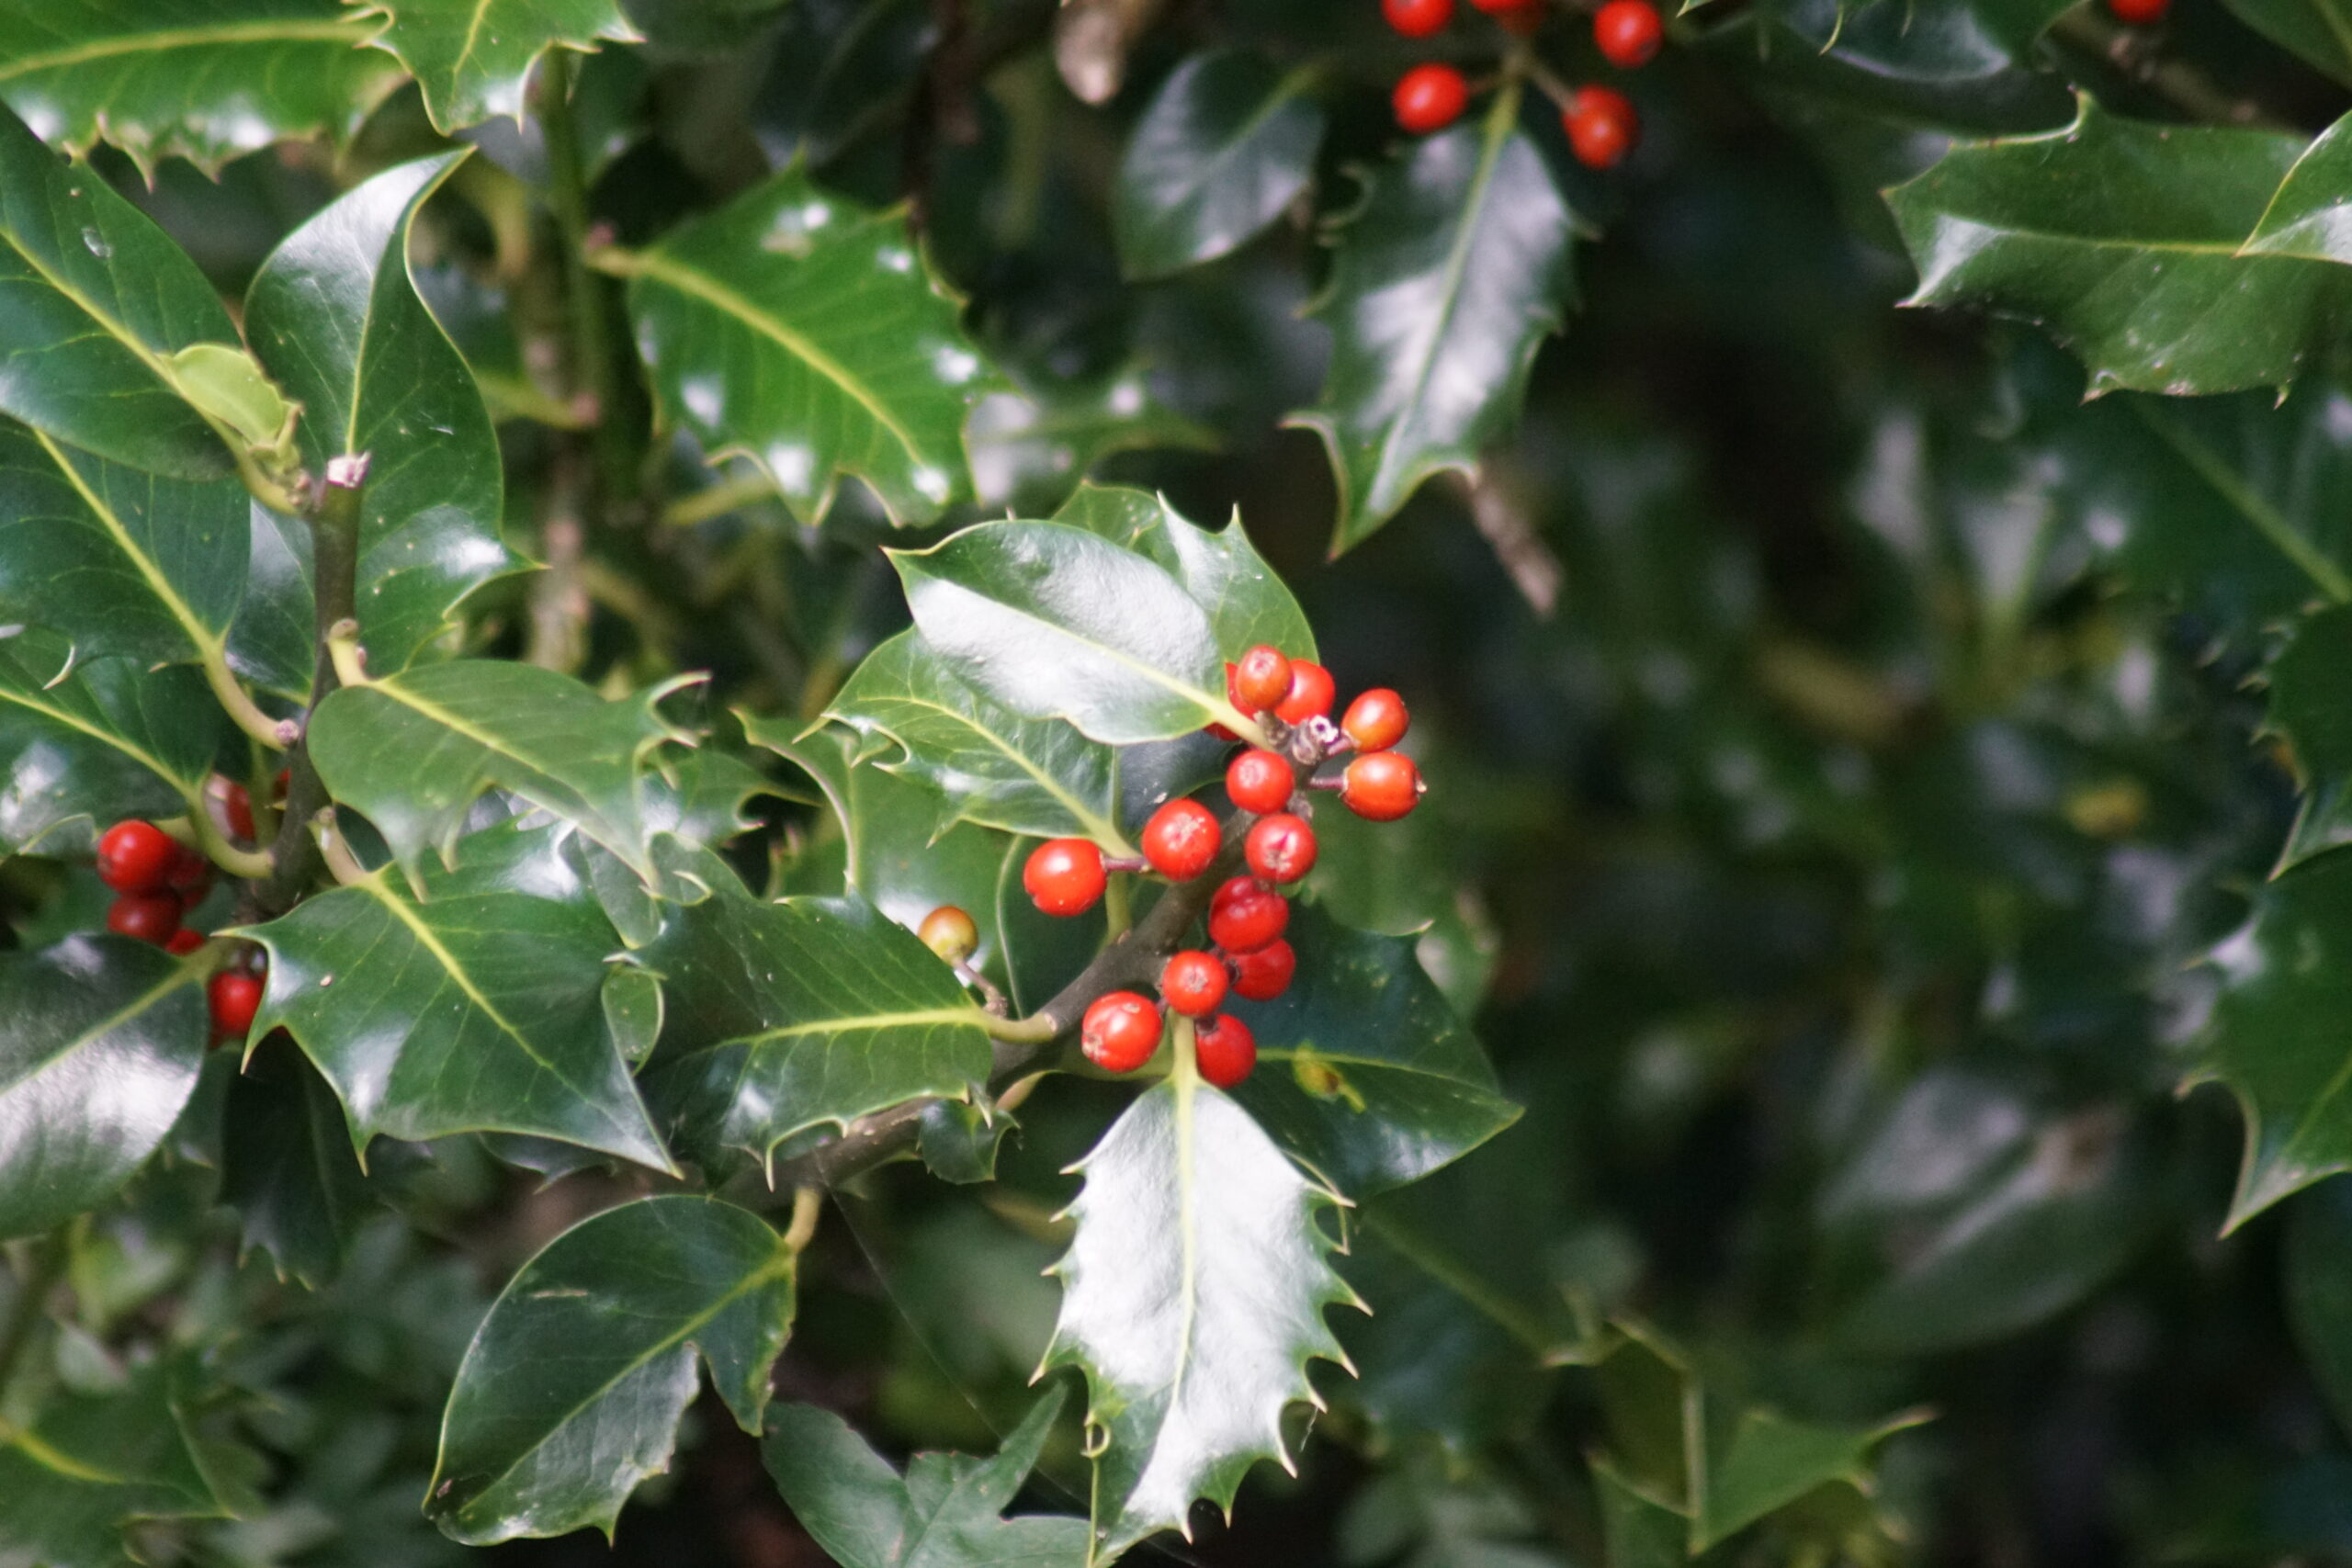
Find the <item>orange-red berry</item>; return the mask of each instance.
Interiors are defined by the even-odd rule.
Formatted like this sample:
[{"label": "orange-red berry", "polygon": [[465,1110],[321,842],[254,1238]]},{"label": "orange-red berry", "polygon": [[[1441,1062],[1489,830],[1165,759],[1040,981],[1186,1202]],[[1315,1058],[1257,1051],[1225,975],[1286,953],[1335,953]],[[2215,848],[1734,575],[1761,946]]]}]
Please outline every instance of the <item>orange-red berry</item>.
[{"label": "orange-red berry", "polygon": [[96,858],[97,874],[103,883],[119,893],[147,893],[164,886],[180,846],[153,824],[140,819],[117,823],[99,839]]},{"label": "orange-red berry", "polygon": [[1576,157],[1589,167],[1603,170],[1616,165],[1630,152],[1639,137],[1639,118],[1632,102],[1622,94],[1604,86],[1587,86],[1577,91],[1562,118]]},{"label": "orange-red berry", "polygon": [[1336,698],[1336,683],[1328,671],[1318,664],[1302,660],[1293,660],[1291,689],[1273,710],[1283,723],[1294,726],[1303,725],[1312,718],[1328,716]]},{"label": "orange-red berry", "polygon": [[182,928],[175,932],[164,944],[165,952],[176,956],[184,956],[194,952],[203,944],[206,939],[203,933],[189,929]]},{"label": "orange-red berry", "polygon": [[1389,26],[1402,36],[1418,39],[1434,35],[1448,26],[1453,11],[1453,0],[1383,0],[1383,14]]},{"label": "orange-red berry", "polygon": [[1080,1048],[1087,1058],[1102,1069],[1115,1073],[1132,1072],[1148,1061],[1158,1046],[1161,1032],[1161,1016],[1159,1007],[1149,999],[1133,991],[1114,991],[1095,999],[1083,1015],[1080,1032]]},{"label": "orange-red berry", "polygon": [[264,981],[253,974],[227,969],[212,976],[208,993],[213,1032],[218,1038],[242,1040],[248,1033],[264,995]]},{"label": "orange-red berry", "polygon": [[1286,898],[1249,876],[1237,876],[1224,885],[1213,900],[1207,926],[1212,940],[1230,955],[1256,951],[1283,935],[1287,924],[1289,906]]},{"label": "orange-red berry", "polygon": [[1410,718],[1402,698],[1393,690],[1374,687],[1361,694],[1350,704],[1340,723],[1341,731],[1363,751],[1390,750],[1406,735]]},{"label": "orange-red berry", "polygon": [[934,953],[950,964],[960,963],[969,958],[977,950],[978,942],[978,928],[971,916],[960,908],[949,905],[936,908],[927,914],[918,928],[917,935]]},{"label": "orange-red berry", "polygon": [[1195,1036],[1195,1059],[1202,1077],[1218,1089],[1231,1089],[1248,1077],[1254,1067],[1257,1053],[1253,1034],[1240,1021],[1229,1015],[1219,1015],[1198,1026]]},{"label": "orange-red berry", "polygon": [[186,846],[176,846],[173,862],[165,874],[165,885],[180,894],[185,903],[190,905],[198,902],[210,885],[214,869],[209,860],[200,852]]},{"label": "orange-red berry", "polygon": [[1091,908],[1102,896],[1107,879],[1100,849],[1088,840],[1066,838],[1048,840],[1034,851],[1023,868],[1023,886],[1042,911],[1056,916],[1075,916]]},{"label": "orange-red berry", "polygon": [[1398,80],[1392,96],[1393,109],[1399,127],[1412,134],[1428,134],[1442,129],[1459,119],[1468,102],[1468,84],[1458,70],[1441,63],[1426,63],[1410,69]]},{"label": "orange-red berry", "polygon": [[2161,20],[2168,11],[2169,0],[2108,0],[2109,9],[2118,19],[2133,26],[2151,26]]},{"label": "orange-red berry", "polygon": [[1160,993],[1169,1007],[1183,1016],[1198,1018],[1214,1011],[1224,1000],[1230,983],[1225,965],[1207,952],[1187,951],[1175,953],[1165,964],[1160,979]]},{"label": "orange-red berry", "polygon": [[1291,661],[1275,648],[1261,644],[1249,649],[1236,664],[1228,683],[1235,705],[1246,713],[1254,714],[1272,709],[1288,694],[1292,677]]},{"label": "orange-red berry", "polygon": [[115,933],[160,946],[166,944],[178,929],[183,908],[179,897],[168,890],[119,894],[110,906],[107,917],[107,929]]},{"label": "orange-red berry", "polygon": [[1359,816],[1374,821],[1392,821],[1411,813],[1426,788],[1412,760],[1394,751],[1375,751],[1358,756],[1348,764],[1342,775],[1341,802]]},{"label": "orange-red berry", "polygon": [[1544,9],[1541,0],[1530,0],[1526,3],[1493,12],[1494,21],[1506,31],[1517,37],[1531,37],[1540,29],[1544,17]]},{"label": "orange-red berry", "polygon": [[1312,827],[1304,818],[1286,812],[1263,817],[1252,826],[1245,840],[1244,854],[1251,872],[1267,882],[1280,885],[1298,882],[1314,868],[1318,848]]},{"label": "orange-red berry", "polygon": [[223,817],[232,836],[241,840],[253,841],[255,838],[255,827],[249,793],[244,786],[232,781],[226,781],[222,792]]},{"label": "orange-red berry", "polygon": [[1608,0],[1594,16],[1593,29],[1596,45],[1603,57],[1621,69],[1639,68],[1656,57],[1663,41],[1663,25],[1658,12],[1649,0]]},{"label": "orange-red berry", "polygon": [[1161,806],[1148,820],[1140,838],[1144,858],[1152,868],[1175,881],[1188,881],[1201,874],[1216,857],[1222,843],[1221,829],[1214,814],[1195,800],[1176,798]]},{"label": "orange-red berry", "polygon": [[1295,951],[1286,941],[1278,939],[1252,952],[1229,955],[1233,993],[1246,999],[1260,1001],[1275,999],[1287,989],[1296,971]]},{"label": "orange-red berry", "polygon": [[1288,804],[1295,787],[1292,765],[1277,753],[1255,748],[1237,756],[1227,767],[1226,782],[1227,794],[1238,809],[1261,816],[1283,810]]}]

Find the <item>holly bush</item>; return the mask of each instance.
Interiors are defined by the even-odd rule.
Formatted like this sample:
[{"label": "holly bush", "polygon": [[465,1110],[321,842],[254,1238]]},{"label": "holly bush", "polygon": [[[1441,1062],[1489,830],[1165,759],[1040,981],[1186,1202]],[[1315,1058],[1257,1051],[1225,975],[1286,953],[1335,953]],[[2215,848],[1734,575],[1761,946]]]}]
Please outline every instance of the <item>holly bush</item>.
[{"label": "holly bush", "polygon": [[2352,7],[2334,0],[0,0],[0,1568],[629,1562],[932,1568],[1150,1561],[1418,1568],[2344,1560],[2351,1534],[2352,1155]]}]

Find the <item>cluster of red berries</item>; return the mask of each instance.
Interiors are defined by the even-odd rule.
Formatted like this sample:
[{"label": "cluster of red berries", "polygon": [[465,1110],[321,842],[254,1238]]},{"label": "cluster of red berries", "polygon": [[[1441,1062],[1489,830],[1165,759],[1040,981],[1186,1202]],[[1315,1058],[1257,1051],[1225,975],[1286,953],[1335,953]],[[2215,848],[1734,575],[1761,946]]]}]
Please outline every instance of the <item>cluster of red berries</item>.
[{"label": "cluster of red berries", "polygon": [[[1596,170],[1614,166],[1630,152],[1639,136],[1639,117],[1626,96],[1608,86],[1589,85],[1564,91],[1560,100],[1563,124],[1577,159]],[[1472,89],[1461,71],[1449,64],[1430,62],[1408,70],[1395,86],[1391,100],[1398,125],[1412,134],[1430,134],[1453,123],[1467,107]],[[1601,56],[1618,69],[1637,69],[1657,56],[1664,39],[1664,22],[1652,0],[1604,0],[1592,16],[1593,40]],[[1442,30],[1451,22],[1454,0],[1382,0],[1384,16],[1393,29],[1410,39],[1427,38]],[[1546,0],[1470,0],[1513,35],[1527,37],[1540,26]],[[2110,5],[2162,5],[2165,0],[2109,0]]]},{"label": "cluster of red berries", "polygon": [[[1168,1009],[1196,1021],[1195,1055],[1202,1076],[1223,1089],[1239,1083],[1255,1066],[1256,1043],[1245,1023],[1217,1010],[1229,996],[1269,1001],[1287,989],[1296,968],[1296,953],[1283,938],[1290,905],[1278,888],[1301,882],[1317,863],[1317,845],[1302,787],[1336,790],[1348,808],[1371,820],[1394,820],[1411,812],[1424,788],[1412,761],[1391,750],[1405,735],[1409,716],[1396,693],[1378,688],[1358,695],[1336,728],[1328,717],[1337,697],[1335,682],[1324,668],[1261,644],[1227,667],[1228,695],[1235,708],[1268,728],[1269,739],[1289,752],[1254,747],[1231,759],[1224,784],[1238,810],[1253,818],[1240,846],[1247,874],[1230,876],[1213,895],[1205,920],[1210,947],[1176,952],[1163,965],[1158,989]],[[1215,814],[1196,800],[1182,797],[1162,805],[1143,828],[1139,858],[1109,861],[1090,840],[1059,838],[1038,846],[1024,866],[1023,886],[1041,910],[1057,916],[1080,915],[1102,897],[1110,871],[1152,871],[1181,884],[1204,876],[1225,852],[1225,831]],[[1133,1072],[1154,1055],[1164,1030],[1159,1004],[1135,991],[1114,991],[1094,1000],[1080,1021],[1080,1045],[1089,1059],[1110,1072]],[[1338,780],[1316,780],[1314,771],[1327,758],[1355,751]],[[1220,739],[1238,739],[1218,726]]]},{"label": "cluster of red berries", "polygon": [[[186,911],[202,899],[210,884],[211,863],[149,821],[133,819],[114,824],[99,840],[95,859],[97,876],[117,894],[107,913],[107,929],[118,934],[160,946],[176,956],[191,953],[205,942],[204,934],[181,925]],[[263,998],[259,950],[254,949],[244,964],[217,972],[209,982],[208,996],[215,1041],[243,1039]],[[231,783],[223,798],[224,815],[237,836],[251,840],[254,827],[245,790]]]}]

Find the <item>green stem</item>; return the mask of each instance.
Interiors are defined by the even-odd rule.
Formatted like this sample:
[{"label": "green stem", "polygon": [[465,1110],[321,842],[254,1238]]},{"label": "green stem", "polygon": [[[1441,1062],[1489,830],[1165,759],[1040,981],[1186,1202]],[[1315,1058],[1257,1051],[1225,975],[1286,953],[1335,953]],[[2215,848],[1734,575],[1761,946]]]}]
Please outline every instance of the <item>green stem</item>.
[{"label": "green stem", "polygon": [[331,803],[308,751],[308,720],[339,686],[337,640],[354,636],[362,507],[368,466],[368,457],[362,455],[332,459],[308,515],[313,543],[314,659],[311,697],[303,739],[289,750],[289,788],[272,852],[277,866],[259,900],[265,912],[275,915],[291,908],[319,878],[325,866],[311,830],[311,820]]},{"label": "green stem", "polygon": [[70,1254],[68,1232],[62,1225],[35,1241],[5,1320],[0,1320],[0,1401],[4,1401],[19,1360],[45,1314],[45,1301],[63,1275]]},{"label": "green stem", "polygon": [[585,395],[595,410],[593,435],[603,500],[608,502],[630,491],[629,461],[614,406],[617,386],[605,285],[588,263],[589,218],[585,170],[571,99],[574,72],[571,52],[558,48],[546,56],[540,109],[549,164],[549,201],[560,231],[571,346],[571,375],[574,391]]}]

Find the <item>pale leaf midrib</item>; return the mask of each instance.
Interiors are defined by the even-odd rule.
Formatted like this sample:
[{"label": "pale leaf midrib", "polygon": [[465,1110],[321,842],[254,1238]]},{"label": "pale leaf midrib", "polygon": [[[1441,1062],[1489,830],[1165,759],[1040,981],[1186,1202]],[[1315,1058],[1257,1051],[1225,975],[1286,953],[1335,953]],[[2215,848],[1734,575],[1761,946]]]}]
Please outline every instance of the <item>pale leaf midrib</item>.
[{"label": "pale leaf midrib", "polygon": [[132,562],[144,581],[190,640],[201,659],[219,653],[226,639],[203,624],[153,559],[135,542],[117,513],[91,489],[71,459],[46,433],[35,429],[30,432],[51,462],[122,552]]},{"label": "pale leaf midrib", "polygon": [[21,56],[0,63],[0,83],[50,70],[137,55],[212,45],[347,41],[356,49],[369,37],[368,23],[356,18],[285,19],[233,22],[207,27],[174,28],[144,33],[119,34],[41,53]]},{"label": "pale leaf midrib", "polygon": [[16,1093],[58,1066],[153,1010],[174,992],[192,983],[195,971],[179,965],[171,976],[115,1012],[104,1018],[42,1055],[31,1070],[15,1077],[0,1081],[0,1100]]}]

